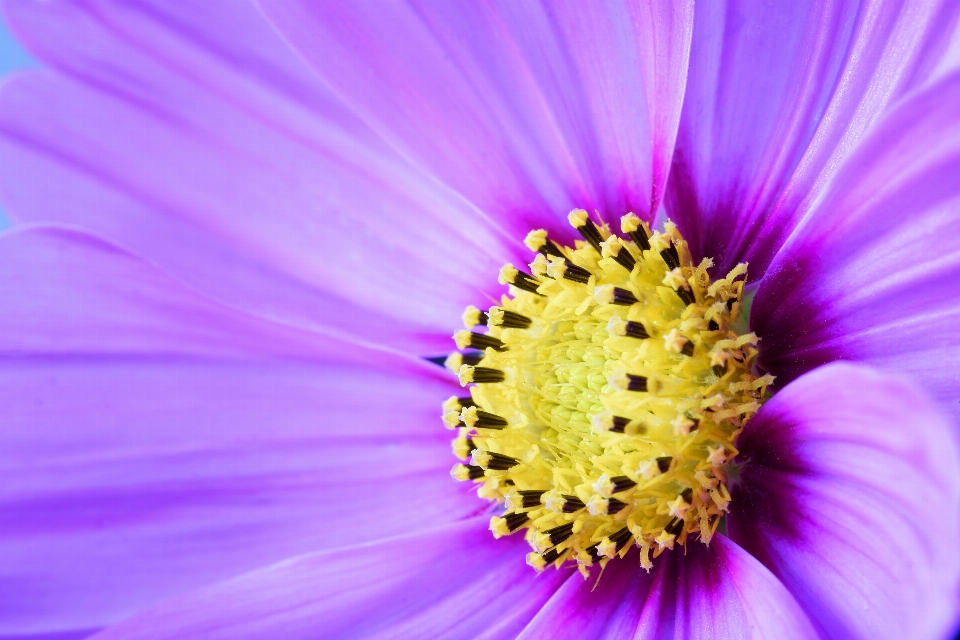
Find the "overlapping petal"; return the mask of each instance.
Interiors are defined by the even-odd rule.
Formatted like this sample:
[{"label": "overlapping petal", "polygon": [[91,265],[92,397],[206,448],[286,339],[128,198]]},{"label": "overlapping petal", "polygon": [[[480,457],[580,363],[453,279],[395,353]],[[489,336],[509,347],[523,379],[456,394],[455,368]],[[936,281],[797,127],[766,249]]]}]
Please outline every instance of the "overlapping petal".
[{"label": "overlapping petal", "polygon": [[547,603],[519,637],[524,640],[547,639],[615,640],[625,638],[663,639],[676,638],[798,638],[813,637],[813,627],[793,597],[767,569],[725,537],[718,536],[708,548],[694,542],[687,549],[661,555],[650,575],[640,568],[635,553],[611,562],[599,577],[584,581],[579,575],[572,575]]},{"label": "overlapping petal", "polygon": [[960,461],[948,422],[930,400],[900,379],[859,366],[839,363],[822,367],[796,380],[767,402],[738,439],[740,470],[728,526],[732,538],[771,569],[789,589],[825,638],[943,638],[956,622],[960,555],[956,542],[960,533]]},{"label": "overlapping petal", "polygon": [[157,638],[223,640],[346,638],[468,638],[511,639],[528,622],[568,575],[569,571],[537,574],[524,563],[525,542],[519,536],[495,541],[486,529],[487,518],[477,518],[413,536],[296,558],[233,580],[217,584],[148,611],[96,636],[97,640],[143,640]]},{"label": "overlapping petal", "polygon": [[773,3],[749,0],[698,4],[686,93],[668,189],[668,212],[678,223],[696,254],[715,258],[722,273],[741,261],[749,261],[753,280],[760,278],[783,241],[818,199],[840,165],[886,109],[930,76],[952,33],[959,7],[954,1],[920,2],[877,0],[856,3],[840,0],[812,3]]},{"label": "overlapping petal", "polygon": [[55,2],[7,3],[10,22],[34,54],[55,69],[29,73],[6,83],[0,91],[0,191],[6,211],[17,221],[54,221],[83,226],[144,256],[220,300],[264,316],[427,354],[449,347],[445,337],[465,305],[483,298],[501,265],[513,257],[523,235],[506,220],[494,220],[438,180],[413,168],[338,102],[248,2]]},{"label": "overlapping petal", "polygon": [[483,210],[528,226],[541,226],[545,217],[563,215],[577,206],[616,218],[630,210],[650,218],[656,213],[663,191],[681,105],[693,21],[692,2],[651,3],[513,2],[466,3],[389,1],[372,4],[341,2],[310,3],[297,0],[262,0],[264,11],[347,105],[403,155]]},{"label": "overlapping petal", "polygon": [[449,479],[449,437],[439,428],[436,400],[456,390],[434,366],[350,348],[300,330],[276,325],[225,308],[183,287],[158,269],[96,238],[68,230],[45,228],[8,233],[0,239],[0,403],[5,409],[0,441],[0,582],[18,587],[4,590],[0,635],[100,627],[181,592],[295,555],[425,528],[468,515],[481,505]]},{"label": "overlapping petal", "polygon": [[837,359],[859,360],[911,376],[919,384],[931,391],[956,418],[960,417],[960,378],[960,338],[956,329],[960,320],[960,185],[956,178],[960,173],[960,75],[952,75],[894,110],[851,158],[814,213],[777,258],[754,299],[750,324],[761,338],[760,364],[786,382],[821,364]]}]

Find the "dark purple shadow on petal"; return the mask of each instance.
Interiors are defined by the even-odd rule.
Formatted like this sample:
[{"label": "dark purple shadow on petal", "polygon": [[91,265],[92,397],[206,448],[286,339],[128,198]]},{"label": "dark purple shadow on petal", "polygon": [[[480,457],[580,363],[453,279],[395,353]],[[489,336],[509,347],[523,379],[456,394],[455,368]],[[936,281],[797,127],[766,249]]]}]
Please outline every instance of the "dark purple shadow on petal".
[{"label": "dark purple shadow on petal", "polygon": [[816,369],[789,385],[768,402],[746,427],[737,442],[739,473],[728,518],[729,536],[777,575],[804,608],[825,638],[923,636],[942,633],[957,615],[955,594],[960,583],[960,556],[953,541],[960,532],[960,478],[957,471],[957,454],[948,423],[930,400],[899,378],[879,374],[863,366],[838,363]]}]

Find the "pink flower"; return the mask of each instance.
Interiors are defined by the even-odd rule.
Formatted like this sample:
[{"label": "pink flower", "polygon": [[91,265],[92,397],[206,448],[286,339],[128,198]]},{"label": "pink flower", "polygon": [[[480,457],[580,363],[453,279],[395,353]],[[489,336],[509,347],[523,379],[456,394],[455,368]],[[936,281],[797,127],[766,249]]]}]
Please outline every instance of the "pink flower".
[{"label": "pink flower", "polygon": [[[0,638],[281,638],[943,637],[955,624],[960,573],[960,473],[954,440],[960,367],[960,79],[947,52],[957,3],[700,3],[491,3],[118,1],[6,0],[10,26],[46,68],[10,78],[0,89],[0,195],[16,226],[0,235],[0,407]],[[574,238],[562,219],[577,206],[612,222],[630,210],[649,222],[675,221],[698,259],[712,256],[718,274],[749,261],[759,362],[779,386],[737,439],[741,464],[724,535],[662,553],[648,574],[632,552],[586,582],[569,565],[537,574],[525,564],[522,536],[492,539],[489,505],[449,478],[449,436],[437,417],[439,403],[460,388],[451,375],[423,359],[446,353],[463,308],[504,292],[495,279],[503,262],[528,263],[525,232],[542,227],[564,243]]]}]

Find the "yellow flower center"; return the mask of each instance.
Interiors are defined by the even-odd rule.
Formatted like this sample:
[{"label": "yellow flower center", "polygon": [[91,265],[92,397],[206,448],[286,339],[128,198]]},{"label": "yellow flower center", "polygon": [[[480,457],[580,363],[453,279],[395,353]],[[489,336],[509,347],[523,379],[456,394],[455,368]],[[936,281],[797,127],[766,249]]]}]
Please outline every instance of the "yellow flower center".
[{"label": "yellow flower center", "polygon": [[574,559],[582,569],[626,553],[631,543],[639,545],[642,565],[649,570],[653,556],[695,537],[708,544],[730,502],[726,465],[738,453],[734,443],[745,421],[757,412],[772,377],[751,374],[757,337],[735,331],[741,312],[746,264],[739,264],[723,279],[710,283],[710,258],[694,267],[687,245],[672,222],[652,236],[647,225],[631,213],[621,219],[622,238],[595,224],[582,209],[573,211],[569,220],[585,239],[573,248],[555,245],[541,229],[530,233],[524,242],[537,253],[529,274],[508,264],[500,272],[500,283],[509,284],[509,295],[485,312],[470,306],[463,316],[467,328],[454,336],[460,350],[446,360],[470,392],[469,397],[451,397],[444,405],[444,423],[457,432],[453,450],[464,462],[451,471],[456,479],[478,483],[480,496],[505,504],[505,512],[490,522],[496,538],[523,530],[533,550],[526,559],[536,569]]}]

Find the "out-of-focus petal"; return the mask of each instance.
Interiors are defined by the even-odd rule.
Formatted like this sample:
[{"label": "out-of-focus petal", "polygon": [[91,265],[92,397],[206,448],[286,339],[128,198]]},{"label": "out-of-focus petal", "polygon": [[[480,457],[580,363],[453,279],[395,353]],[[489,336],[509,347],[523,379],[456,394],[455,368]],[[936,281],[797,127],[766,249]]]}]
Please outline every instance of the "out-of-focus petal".
[{"label": "out-of-focus petal", "polygon": [[800,639],[812,637],[814,629],[794,598],[769,571],[735,544],[718,534],[709,548],[693,542],[687,548],[661,554],[650,575],[642,570],[634,552],[621,561],[613,560],[598,578],[594,576],[585,581],[577,574],[570,577],[519,636],[526,640],[540,639],[617,640],[624,638],[717,638],[769,638]]},{"label": "out-of-focus petal", "polygon": [[738,439],[740,469],[728,529],[732,538],[771,569],[802,605],[825,638],[943,638],[957,618],[960,578],[960,462],[949,424],[926,397],[904,382],[858,365],[839,363],[821,367],[792,383],[767,402]]},{"label": "out-of-focus petal", "polygon": [[0,238],[0,404],[4,412],[0,435],[0,583],[4,583],[0,635],[100,627],[181,592],[302,553],[426,528],[464,516],[481,506],[446,475],[454,460],[438,416],[438,400],[456,391],[436,367],[378,353],[370,353],[228,310],[185,288],[154,267],[96,238],[67,230],[47,228],[8,233]]},{"label": "out-of-focus petal", "polygon": [[298,0],[262,0],[264,11],[345,103],[400,152],[484,211],[541,226],[544,216],[561,216],[577,206],[615,218],[630,210],[650,218],[658,208],[673,147],[683,93],[693,19],[691,2],[647,3],[519,2],[462,3],[437,2],[315,3]]},{"label": "out-of-focus petal", "polygon": [[5,83],[0,92],[0,191],[6,211],[17,221],[52,221],[79,225],[138,253],[220,300],[263,316],[311,327],[360,335],[363,339],[427,354],[450,347],[447,337],[465,306],[485,299],[502,263],[515,259],[524,231],[503,227],[516,221],[492,220],[464,198],[409,164],[340,105],[249,2],[78,2],[57,0],[41,3],[7,3],[9,21],[36,56],[56,69],[28,73]]},{"label": "out-of-focus petal", "polygon": [[960,420],[960,331],[960,181],[960,75],[956,74],[909,101],[888,116],[845,167],[811,217],[789,242],[760,286],[751,310],[751,326],[761,338],[760,364],[785,383],[823,363],[838,359],[858,360],[908,375],[935,395],[956,420]]},{"label": "out-of-focus petal", "polygon": [[528,548],[521,535],[495,541],[486,528],[487,518],[478,518],[409,537],[299,557],[247,575],[200,590],[143,613],[96,636],[97,640],[195,639],[224,640],[347,638],[391,639],[450,638],[514,638],[564,580],[570,571],[549,571],[539,576],[523,562]]},{"label": "out-of-focus petal", "polygon": [[668,209],[696,253],[713,257],[723,273],[740,261],[749,261],[753,280],[760,278],[783,241],[821,194],[839,166],[885,109],[927,78],[951,34],[960,5],[951,1],[914,2],[891,0],[774,3],[748,0],[698,4],[686,96],[668,190]]}]

